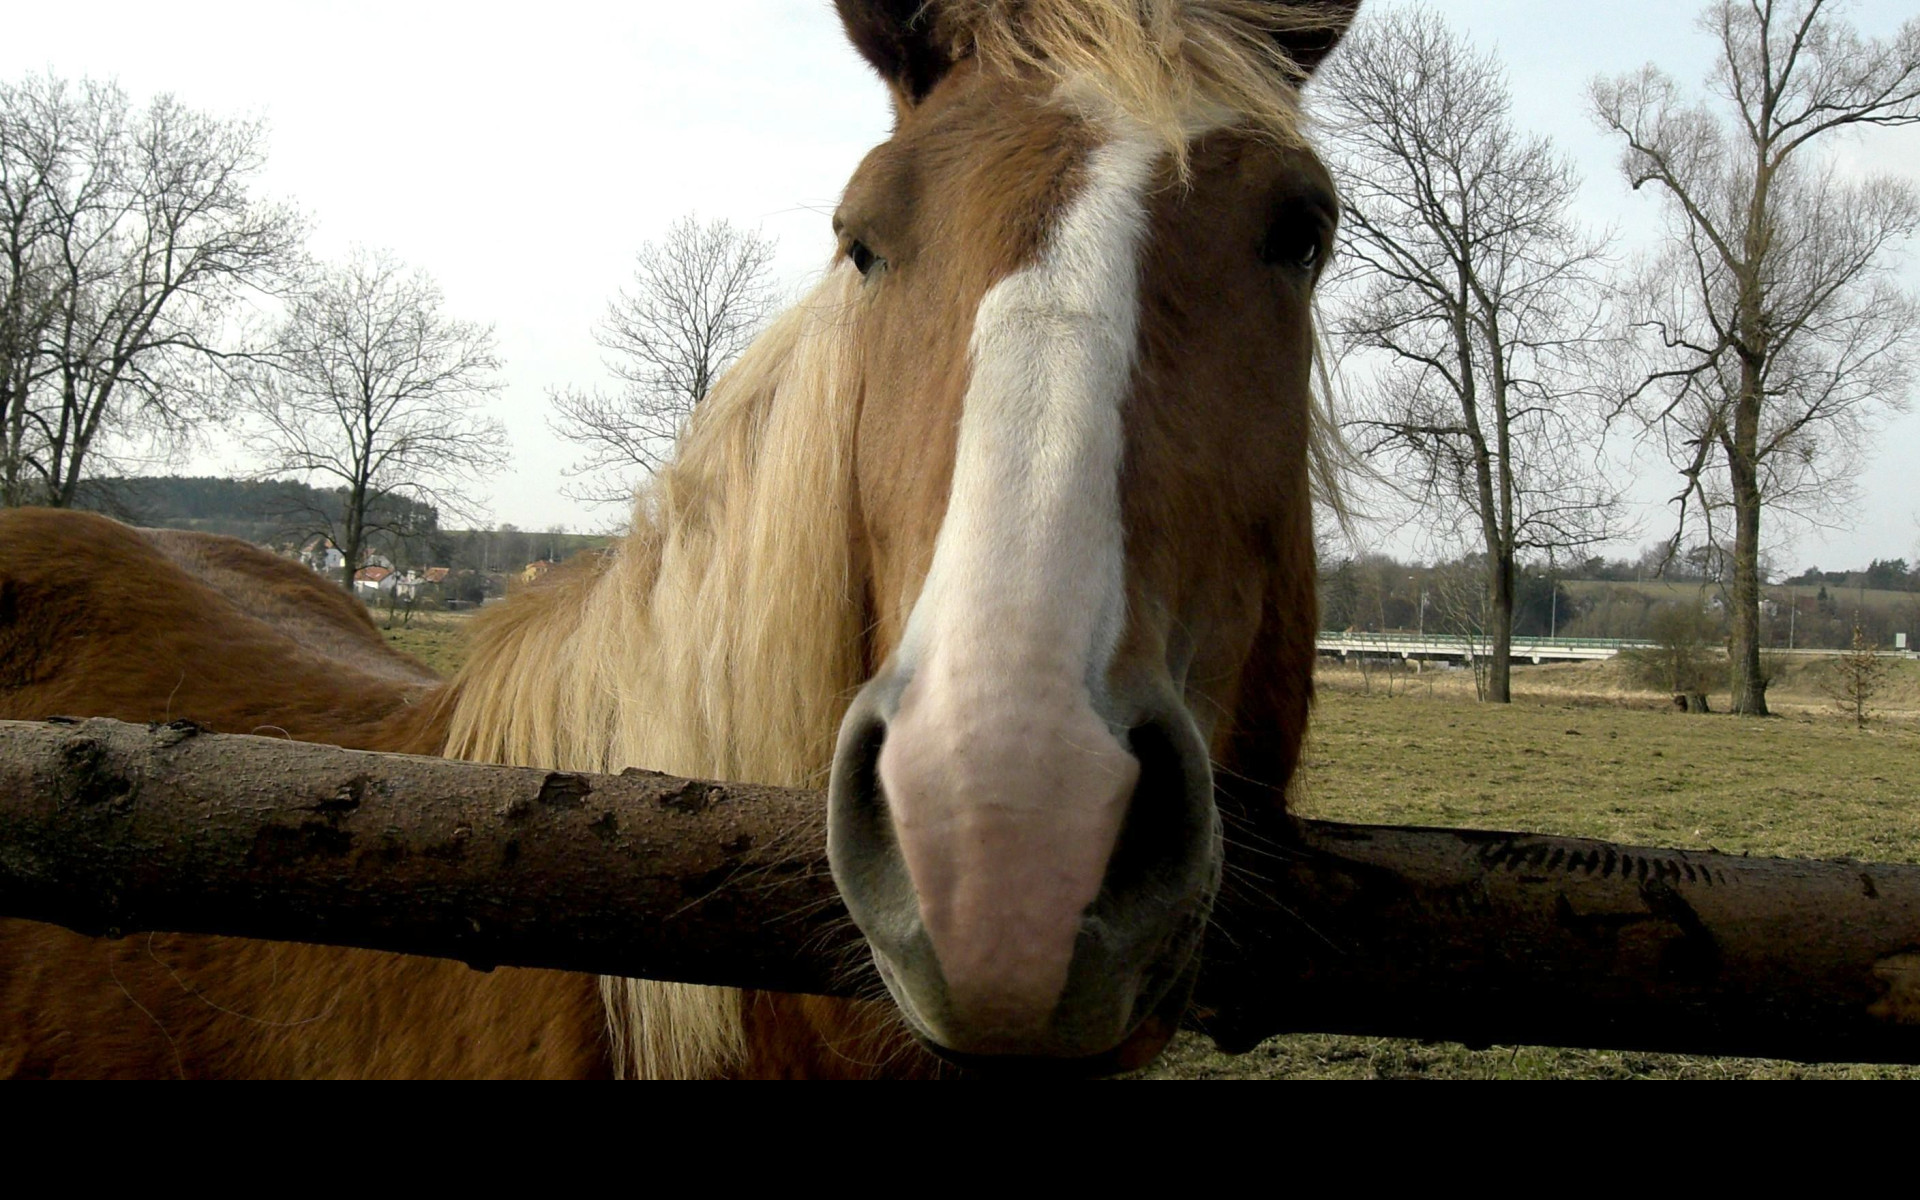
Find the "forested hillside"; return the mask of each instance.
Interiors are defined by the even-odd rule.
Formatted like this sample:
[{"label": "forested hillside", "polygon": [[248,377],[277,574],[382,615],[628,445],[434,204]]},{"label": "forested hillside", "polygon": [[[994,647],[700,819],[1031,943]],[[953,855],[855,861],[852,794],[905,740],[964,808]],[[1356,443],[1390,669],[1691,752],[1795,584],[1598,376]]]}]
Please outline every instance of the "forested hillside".
[{"label": "forested hillside", "polygon": [[[341,494],[292,481],[170,476],[86,480],[78,496],[78,506],[141,526],[195,530],[232,536],[277,549],[306,543],[326,523],[315,516],[340,519]],[[532,531],[505,525],[496,529],[442,530],[434,507],[391,496],[373,506],[379,523],[397,532],[376,534],[369,547],[404,568],[442,566],[486,574],[511,573],[536,560],[563,561],[579,551],[606,545],[606,536],[569,533],[562,530]]]},{"label": "forested hillside", "polygon": [[[197,530],[234,536],[262,545],[278,545],[310,535],[318,513],[338,520],[343,495],[290,480],[248,480],[228,478],[164,476],[84,480],[75,506],[109,515],[136,525]],[[432,508],[401,497],[388,497],[381,503],[382,521],[426,534],[438,531],[438,513]]]}]

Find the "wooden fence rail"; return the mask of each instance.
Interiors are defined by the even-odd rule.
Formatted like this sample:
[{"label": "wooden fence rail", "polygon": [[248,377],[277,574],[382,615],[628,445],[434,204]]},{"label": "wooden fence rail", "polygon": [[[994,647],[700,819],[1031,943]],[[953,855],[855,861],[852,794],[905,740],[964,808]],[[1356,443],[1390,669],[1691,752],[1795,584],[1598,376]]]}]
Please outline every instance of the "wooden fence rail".
[{"label": "wooden fence rail", "polygon": [[[112,936],[159,929],[326,943],[455,958],[482,968],[510,964],[827,994],[850,992],[862,981],[865,954],[827,875],[819,793],[684,780],[642,772],[594,776],[357,752],[279,740],[90,721],[0,724],[0,913]],[[1524,834],[1297,822],[1255,851],[1241,837],[1196,997],[1195,1020],[1229,1050],[1281,1031],[1349,1032],[1491,1043],[1575,1045],[1841,1061],[1920,1062],[1920,866],[1762,859]]]}]

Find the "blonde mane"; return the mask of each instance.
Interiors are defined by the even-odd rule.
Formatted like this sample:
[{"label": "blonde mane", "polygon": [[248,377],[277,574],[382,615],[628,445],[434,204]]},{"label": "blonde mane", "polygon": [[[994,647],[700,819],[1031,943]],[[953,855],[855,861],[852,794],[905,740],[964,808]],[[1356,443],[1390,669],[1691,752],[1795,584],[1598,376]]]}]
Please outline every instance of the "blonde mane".
[{"label": "blonde mane", "polygon": [[[448,757],[603,773],[637,765],[680,775],[802,786],[823,785],[844,704],[863,679],[861,611],[851,560],[852,440],[856,396],[843,321],[854,272],[841,268],[761,335],[700,405],[673,462],[639,498],[629,536],[587,568],[508,602],[478,625],[471,659],[455,679]],[[647,1077],[701,1075],[724,1069],[744,1050],[739,992],[610,978],[603,982],[616,1058],[626,1073]]]},{"label": "blonde mane", "polygon": [[[673,461],[638,498],[630,535],[597,560],[510,601],[479,621],[470,658],[453,683],[448,757],[602,773],[637,766],[683,775],[795,786],[824,785],[841,716],[865,676],[863,606],[853,558],[853,444],[858,388],[846,318],[859,277],[842,265],[755,341],[698,408]],[[1225,109],[1284,145],[1301,145],[1295,90],[1304,73],[1278,46],[1276,32],[1329,30],[1341,23],[1316,4],[1290,7],[1244,0],[957,0],[941,8],[939,31],[989,69],[1035,72],[1062,85],[1082,80],[1162,137],[1182,166],[1193,116]],[[616,1062],[622,1074],[661,1077],[722,1073],[746,1052],[741,993],[610,977],[602,982]],[[1322,394],[1315,397],[1311,454],[1317,495],[1336,504],[1342,454]]]}]

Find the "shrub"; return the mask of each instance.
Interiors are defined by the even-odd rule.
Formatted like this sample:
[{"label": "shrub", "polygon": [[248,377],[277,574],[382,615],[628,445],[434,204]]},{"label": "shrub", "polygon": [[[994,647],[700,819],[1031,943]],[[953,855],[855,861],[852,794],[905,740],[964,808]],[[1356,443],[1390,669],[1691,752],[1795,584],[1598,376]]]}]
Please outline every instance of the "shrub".
[{"label": "shrub", "polygon": [[1667,603],[1652,608],[1648,620],[1651,648],[1623,651],[1620,657],[1626,668],[1629,681],[1638,686],[1667,691],[1677,696],[1700,697],[1699,709],[1704,711],[1704,698],[1724,666],[1713,644],[1716,623],[1695,604]]},{"label": "shrub", "polygon": [[1842,713],[1853,718],[1857,728],[1865,728],[1871,711],[1869,702],[1886,681],[1886,664],[1878,657],[1875,646],[1862,627],[1855,625],[1851,645],[1830,665],[1824,681],[1824,689]]}]

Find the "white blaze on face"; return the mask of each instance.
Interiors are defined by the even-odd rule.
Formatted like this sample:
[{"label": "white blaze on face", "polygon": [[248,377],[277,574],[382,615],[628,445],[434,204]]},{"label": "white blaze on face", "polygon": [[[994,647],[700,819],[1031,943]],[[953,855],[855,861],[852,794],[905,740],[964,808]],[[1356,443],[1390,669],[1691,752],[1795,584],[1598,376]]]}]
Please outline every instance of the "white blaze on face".
[{"label": "white blaze on face", "polygon": [[970,345],[972,373],[961,419],[949,502],[927,579],[908,622],[895,664],[910,676],[882,748],[878,772],[956,1016],[967,1028],[1016,1036],[1045,1022],[1063,989],[1083,911],[1096,897],[1139,771],[1099,713],[1106,673],[1125,625],[1124,548],[1118,480],[1123,446],[1122,413],[1136,353],[1138,261],[1147,223],[1146,194],[1161,147],[1147,137],[1129,133],[1091,152],[1081,190],[1046,238],[1041,258],[990,288],[980,304]]}]

